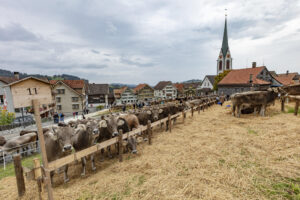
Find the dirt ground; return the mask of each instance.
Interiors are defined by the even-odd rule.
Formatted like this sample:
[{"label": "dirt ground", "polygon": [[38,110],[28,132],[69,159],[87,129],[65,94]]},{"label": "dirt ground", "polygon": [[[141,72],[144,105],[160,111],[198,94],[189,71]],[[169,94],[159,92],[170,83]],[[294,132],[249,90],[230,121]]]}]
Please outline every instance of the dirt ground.
[{"label": "dirt ground", "polygon": [[[153,144],[142,143],[138,147],[138,155],[125,154],[123,163],[119,163],[116,158],[111,160],[107,159],[101,163],[97,155],[97,172],[91,172],[89,161],[87,177],[80,177],[80,163],[70,167],[70,183],[62,184],[63,177],[56,175],[54,189],[54,199],[172,199],[300,199],[299,189],[300,181],[300,118],[288,113],[281,113],[278,101],[275,106],[268,108],[267,117],[244,115],[240,118],[231,117],[230,107],[216,105],[199,114],[195,113],[192,120],[188,114],[185,124],[180,117],[170,133],[159,130],[154,130]],[[0,199],[17,199],[17,193],[15,177],[8,177],[0,180]],[[36,182],[26,182],[27,192],[23,199],[38,199]],[[47,196],[46,192],[42,192],[45,200]]]}]

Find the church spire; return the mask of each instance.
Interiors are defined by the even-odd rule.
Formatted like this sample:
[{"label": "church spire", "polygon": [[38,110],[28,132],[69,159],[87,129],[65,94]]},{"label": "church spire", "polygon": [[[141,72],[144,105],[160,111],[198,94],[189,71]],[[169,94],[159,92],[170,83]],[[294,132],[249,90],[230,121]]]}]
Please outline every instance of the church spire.
[{"label": "church spire", "polygon": [[223,56],[227,56],[226,55],[229,48],[228,41],[227,26],[227,14],[225,14],[225,24],[223,38],[222,46],[221,51],[222,49]]}]

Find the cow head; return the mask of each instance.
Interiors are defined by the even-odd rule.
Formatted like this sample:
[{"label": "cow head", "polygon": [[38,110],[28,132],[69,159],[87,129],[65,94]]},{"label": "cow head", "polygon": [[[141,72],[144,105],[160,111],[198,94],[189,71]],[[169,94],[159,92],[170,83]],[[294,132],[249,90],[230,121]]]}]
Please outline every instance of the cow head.
[{"label": "cow head", "polygon": [[72,149],[72,141],[71,139],[74,134],[75,134],[75,130],[73,128],[69,127],[53,127],[52,130],[54,131],[49,133],[50,138],[58,143],[63,152],[68,151]]},{"label": "cow head", "polygon": [[117,116],[112,115],[107,118],[104,119],[99,122],[99,126],[100,130],[102,128],[107,129],[107,130],[112,136],[113,137],[117,136],[119,134],[118,131],[121,127],[125,125],[126,121],[123,119]]},{"label": "cow head", "polygon": [[131,153],[136,154],[137,152],[137,147],[136,149],[137,145],[137,141],[135,136],[130,136],[128,139],[128,144],[127,144],[129,149],[131,150]]},{"label": "cow head", "polygon": [[159,108],[156,108],[152,110],[152,117],[153,121],[155,121],[159,120],[159,115],[163,113],[163,110]]}]

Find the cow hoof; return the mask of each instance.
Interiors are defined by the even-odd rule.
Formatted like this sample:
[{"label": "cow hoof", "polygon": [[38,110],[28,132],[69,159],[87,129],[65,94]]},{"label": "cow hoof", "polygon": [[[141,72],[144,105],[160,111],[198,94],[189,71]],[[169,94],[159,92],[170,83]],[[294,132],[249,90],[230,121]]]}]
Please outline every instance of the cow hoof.
[{"label": "cow hoof", "polygon": [[64,183],[68,183],[70,181],[68,177],[67,179],[64,180]]},{"label": "cow hoof", "polygon": [[96,167],[94,167],[93,166],[92,171],[95,171],[96,169]]},{"label": "cow hoof", "polygon": [[144,141],[148,141],[148,138],[144,138]]},{"label": "cow hoof", "polygon": [[84,177],[85,175],[85,173],[81,173],[81,176]]}]

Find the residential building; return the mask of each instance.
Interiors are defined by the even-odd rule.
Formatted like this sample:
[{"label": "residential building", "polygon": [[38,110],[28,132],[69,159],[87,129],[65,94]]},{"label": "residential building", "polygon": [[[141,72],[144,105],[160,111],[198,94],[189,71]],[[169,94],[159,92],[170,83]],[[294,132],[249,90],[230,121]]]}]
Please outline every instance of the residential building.
[{"label": "residential building", "polygon": [[190,97],[196,97],[198,93],[197,90],[201,84],[200,82],[197,82],[193,83],[184,83],[183,86],[183,90],[185,97],[189,98]]},{"label": "residential building", "polygon": [[18,80],[19,80],[18,74],[15,75],[18,77],[0,77],[0,105],[1,109],[6,110],[9,112],[14,113],[15,111],[14,107],[12,94],[10,88],[11,87],[7,87],[8,85],[9,84]]},{"label": "residential building", "polygon": [[66,116],[72,116],[74,112],[75,113],[82,114],[86,109],[86,85],[84,80],[51,80],[50,83],[52,84],[56,97],[56,110],[58,113],[62,113]]},{"label": "residential building", "polygon": [[121,95],[127,88],[126,86],[123,87],[118,89],[114,89],[113,92],[115,101],[114,102],[115,105],[118,105],[122,104]]},{"label": "residential building", "polygon": [[291,85],[297,83],[299,83],[299,74],[297,72],[289,73],[289,71],[285,72],[287,73],[280,74],[276,74],[276,73],[272,76],[283,85],[288,86],[286,85]]},{"label": "residential building", "polygon": [[88,100],[88,110],[92,112],[97,110],[97,107],[102,106],[102,108],[107,108],[109,103],[108,101],[109,91],[109,85],[107,84],[99,84],[91,83],[93,84],[88,84],[87,90]]},{"label": "residential building", "polygon": [[28,111],[32,113],[31,101],[34,99],[38,99],[40,103],[40,113],[42,117],[47,117],[54,113],[54,99],[51,86],[48,80],[45,80],[33,77],[26,77],[28,78],[19,79],[13,82],[12,82],[5,86],[6,92],[10,90],[12,97],[12,101],[14,108],[15,113],[16,111],[16,116],[21,116],[24,111],[24,107],[29,108]]},{"label": "residential building", "polygon": [[219,82],[218,87],[218,93],[221,95],[228,95],[228,96],[235,93],[248,91],[253,90],[264,90],[272,86],[281,86],[282,84],[274,78],[265,66],[257,67],[255,61],[252,65],[252,68],[237,69],[231,71]]},{"label": "residential building", "polygon": [[231,54],[229,48],[228,40],[227,25],[227,16],[225,16],[225,23],[223,37],[222,45],[217,61],[217,74],[219,74],[225,71],[226,70],[231,70],[232,68],[232,59]]},{"label": "residential building", "polygon": [[160,81],[154,88],[154,96],[156,100],[172,99],[176,99],[177,95],[177,88],[173,85],[171,81]]},{"label": "residential building", "polygon": [[184,89],[183,90],[184,84],[180,83],[175,83],[174,86],[176,87],[177,91],[177,98],[181,98],[179,99],[185,98]]},{"label": "residential building", "polygon": [[203,80],[199,90],[198,89],[199,95],[200,96],[207,95],[211,95],[216,93],[215,92],[213,89],[214,84],[216,75],[207,75]]},{"label": "residential building", "polygon": [[121,94],[120,100],[122,104],[135,104],[137,101],[137,96],[134,92],[133,90],[128,87],[127,86],[125,90],[123,90],[123,92]]},{"label": "residential building", "polygon": [[154,89],[147,84],[140,84],[135,88],[133,90],[134,92],[137,96],[138,101],[153,101],[154,99]]}]

